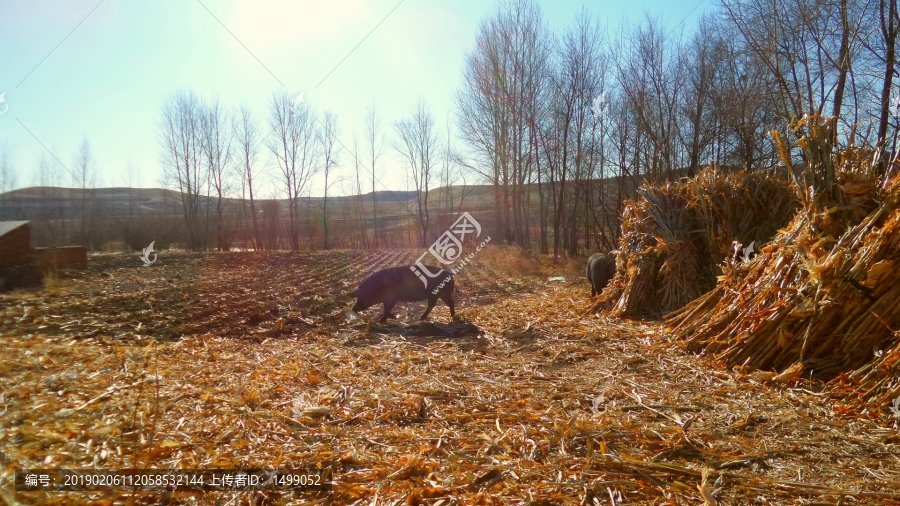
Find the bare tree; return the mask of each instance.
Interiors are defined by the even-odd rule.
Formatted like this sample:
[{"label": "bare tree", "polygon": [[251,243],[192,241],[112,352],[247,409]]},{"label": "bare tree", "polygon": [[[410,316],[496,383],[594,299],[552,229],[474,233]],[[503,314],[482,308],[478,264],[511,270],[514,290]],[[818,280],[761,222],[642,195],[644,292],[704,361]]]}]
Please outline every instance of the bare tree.
[{"label": "bare tree", "polygon": [[208,182],[203,156],[201,131],[202,109],[199,99],[192,91],[181,91],[172,95],[164,102],[159,130],[162,163],[166,180],[178,188],[180,195],[189,248],[193,250],[206,249],[206,238],[203,232],[204,228],[203,216],[201,212],[202,198]]},{"label": "bare tree", "polygon": [[430,222],[428,195],[431,183],[432,172],[440,155],[440,150],[433,117],[424,100],[420,99],[413,114],[408,118],[398,121],[394,126],[399,139],[395,148],[403,159],[411,174],[416,194],[417,214],[421,243],[424,248],[428,243],[428,233]]},{"label": "bare tree", "polygon": [[355,207],[355,211],[359,221],[358,232],[360,236],[360,243],[366,249],[370,248],[368,237],[365,214],[365,210],[363,206],[362,191],[362,182],[361,175],[362,163],[360,159],[359,139],[354,134],[353,139],[353,148],[352,154],[354,165],[354,172],[356,197],[354,201]]},{"label": "bare tree", "polygon": [[268,139],[268,146],[278,166],[282,185],[287,197],[289,210],[290,243],[293,250],[300,250],[298,226],[300,197],[306,192],[311,178],[318,169],[317,149],[318,135],[316,124],[316,113],[306,106],[295,107],[291,96],[286,92],[272,94],[269,122],[272,132]]},{"label": "bare tree", "polygon": [[378,248],[379,242],[378,209],[378,202],[376,190],[376,182],[378,178],[376,169],[378,160],[382,154],[384,145],[384,138],[382,132],[382,122],[380,117],[377,112],[374,99],[371,106],[366,110],[365,121],[366,138],[368,150],[368,160],[370,163],[370,167],[372,194],[373,216],[373,248]]},{"label": "bare tree", "polygon": [[[446,127],[446,140],[444,144],[441,157],[440,178],[440,183],[444,188],[444,192],[442,196],[444,200],[442,208],[448,213],[453,213],[454,208],[457,195],[454,188],[460,177],[459,171],[460,167],[457,162],[459,155],[454,151],[450,124],[448,120]],[[465,192],[465,188],[463,188],[463,193]]]},{"label": "bare tree", "polygon": [[871,9],[863,6],[868,0],[724,0],[723,5],[727,18],[737,29],[745,45],[768,69],[781,122],[785,124],[793,117],[809,113],[822,114],[828,104],[832,103],[832,114],[841,117],[847,82],[852,73],[853,57],[861,41],[859,36],[864,12]]},{"label": "bare tree", "polygon": [[[599,119],[602,113],[591,109],[603,108],[604,56],[602,45],[603,40],[594,21],[583,12],[573,28],[566,32],[556,50],[552,72],[548,72],[548,108],[534,136],[541,142],[539,154],[545,170],[541,171],[538,183],[542,196],[541,213],[548,207],[552,210],[553,246],[554,255],[558,255],[562,248],[573,254],[577,252],[580,234],[590,237],[594,220],[590,211],[593,205],[593,179],[602,170],[603,154],[601,147],[602,138]],[[549,194],[549,206],[544,205],[545,180]]]},{"label": "bare tree", "polygon": [[[897,96],[897,103],[891,103],[891,93],[896,66],[897,54],[898,32],[900,32],[900,17],[897,2],[893,0],[879,0],[876,25],[881,36],[881,45],[884,49],[883,53],[879,51],[872,51],[876,55],[883,54],[883,74],[878,113],[878,124],[877,145],[881,151],[888,149],[888,128],[889,120],[892,115],[896,118],[900,108],[900,91]],[[883,158],[879,165],[879,170],[882,174],[886,165]],[[895,130],[895,142],[891,144],[892,151],[896,146],[896,128]]]},{"label": "bare tree", "polygon": [[207,187],[215,192],[215,210],[216,246],[219,251],[226,251],[229,247],[224,219],[225,199],[226,195],[229,191],[228,184],[228,170],[230,166],[232,153],[232,135],[230,129],[230,120],[217,99],[201,105],[200,118],[201,140],[204,162],[209,181]]},{"label": "bare tree", "polygon": [[722,26],[718,49],[721,54],[715,57],[716,77],[712,92],[713,110],[705,124],[713,126],[714,146],[715,153],[710,153],[707,163],[715,163],[751,169],[771,166],[774,161],[775,151],[769,132],[780,124],[779,103],[772,98],[777,96],[771,76],[764,63],[745,47],[734,27]]},{"label": "bare tree", "polygon": [[[14,168],[14,163],[12,157],[12,150],[7,140],[0,144],[0,197],[11,191],[17,186],[17,173]],[[6,211],[4,214],[10,213],[5,208],[7,203],[0,200],[0,209]],[[7,218],[5,215],[0,215],[0,219]]]},{"label": "bare tree", "polygon": [[[123,217],[120,221],[122,228],[122,233],[126,249],[133,251],[141,247],[145,244],[146,227],[142,217],[142,196],[140,172],[135,166],[133,162],[129,161],[126,166],[124,171],[121,175],[123,184],[128,188],[128,208],[127,215]],[[134,194],[137,186],[137,196]]]},{"label": "bare tree", "polygon": [[714,105],[714,88],[717,78],[722,79],[717,70],[726,63],[719,58],[724,54],[720,47],[725,43],[721,39],[721,27],[713,16],[705,15],[701,19],[697,31],[690,42],[682,48],[682,60],[686,67],[685,71],[686,85],[682,95],[681,113],[684,118],[684,123],[680,131],[681,142],[687,152],[688,176],[692,178],[699,169],[704,151],[714,138],[714,123],[711,118]]},{"label": "bare tree", "polygon": [[53,151],[40,151],[37,165],[37,169],[34,174],[33,185],[40,187],[36,190],[42,199],[50,204],[39,207],[34,216],[35,226],[33,230],[33,237],[36,244],[43,246],[58,247],[67,242],[66,221],[67,214],[64,204],[65,200],[62,193],[63,168]]},{"label": "bare tree", "polygon": [[261,201],[262,231],[262,239],[265,249],[274,250],[281,248],[281,227],[280,218],[282,214],[281,209],[280,201],[274,198]]},{"label": "bare tree", "polygon": [[73,158],[73,164],[74,168],[73,177],[73,186],[81,189],[79,203],[79,226],[78,241],[84,246],[89,246],[90,242],[88,226],[88,188],[94,186],[95,182],[95,167],[93,158],[88,140],[85,137],[80,144],[76,153]]},{"label": "bare tree", "polygon": [[232,133],[236,141],[234,161],[237,170],[240,175],[242,183],[247,189],[249,199],[252,228],[251,232],[254,249],[258,251],[263,248],[263,243],[261,238],[255,199],[254,182],[258,180],[260,169],[257,165],[259,137],[259,128],[248,107],[241,107],[233,120]]},{"label": "bare tree", "polygon": [[496,14],[481,24],[476,37],[476,49],[466,57],[463,88],[456,94],[457,118],[460,134],[467,144],[465,166],[491,184],[496,202],[495,217],[497,227],[505,240],[514,241],[525,247],[530,247],[528,188],[533,179],[538,140],[535,131],[543,113],[542,90],[550,58],[550,36],[544,24],[539,6],[532,0],[516,0],[498,8]]},{"label": "bare tree", "polygon": [[328,192],[331,186],[338,182],[338,180],[333,173],[338,164],[339,149],[337,145],[338,130],[337,117],[332,113],[326,111],[324,115],[318,138],[319,154],[321,161],[321,169],[324,175],[323,216],[323,231],[324,235],[323,244],[323,249],[329,249],[329,239],[328,216],[327,204],[328,200]]}]

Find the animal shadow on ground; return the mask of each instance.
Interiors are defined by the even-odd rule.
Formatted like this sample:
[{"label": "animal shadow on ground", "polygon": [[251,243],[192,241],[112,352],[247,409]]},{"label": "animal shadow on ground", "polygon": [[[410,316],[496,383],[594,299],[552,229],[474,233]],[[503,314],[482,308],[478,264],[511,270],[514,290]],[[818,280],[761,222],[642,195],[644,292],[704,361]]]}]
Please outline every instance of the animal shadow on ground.
[{"label": "animal shadow on ground", "polygon": [[479,326],[467,321],[456,321],[449,323],[437,323],[429,321],[418,321],[414,323],[406,324],[401,322],[384,324],[359,322],[344,328],[355,334],[346,344],[350,346],[363,346],[380,342],[385,338],[393,335],[421,344],[436,341],[451,340],[457,342],[476,340],[485,333]]},{"label": "animal shadow on ground", "polygon": [[[389,325],[385,326],[385,333],[398,333],[404,337],[431,337],[454,338],[479,336],[484,333],[482,329],[470,322],[462,321],[457,321],[447,324],[438,323],[427,321],[421,321],[408,325],[403,325],[398,329]],[[376,332],[383,333],[376,329]]]}]

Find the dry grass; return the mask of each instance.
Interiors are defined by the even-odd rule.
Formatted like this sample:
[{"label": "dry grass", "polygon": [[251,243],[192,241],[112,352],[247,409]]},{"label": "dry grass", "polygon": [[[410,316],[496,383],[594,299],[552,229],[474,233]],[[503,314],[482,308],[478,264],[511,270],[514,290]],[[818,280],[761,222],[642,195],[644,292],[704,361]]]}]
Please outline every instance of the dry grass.
[{"label": "dry grass", "polygon": [[578,257],[571,258],[565,255],[555,259],[550,255],[535,254],[515,245],[502,245],[490,244],[477,254],[477,261],[505,276],[513,278],[525,276],[543,277],[564,275],[572,276],[579,274],[583,271],[586,258]]},{"label": "dry grass", "polygon": [[[679,352],[665,327],[583,315],[588,307],[585,281],[548,284],[541,278],[503,275],[488,262],[469,266],[459,275],[461,321],[448,325],[448,310],[439,304],[430,324],[417,323],[422,304],[402,305],[397,323],[374,324],[377,308],[350,322],[342,316],[351,303],[345,292],[372,270],[413,260],[419,252],[335,252],[319,253],[165,255],[150,269],[134,259],[115,256],[94,258],[99,274],[77,281],[64,296],[0,297],[1,332],[0,385],[7,409],[0,414],[0,488],[7,500],[25,504],[214,504],[303,504],[320,500],[337,504],[610,504],[696,504],[722,480],[714,498],[725,504],[806,504],[817,501],[881,504],[900,498],[900,462],[886,457],[899,449],[891,420],[877,413],[855,411],[830,399],[818,382],[804,381],[792,388],[762,384],[696,356]],[[32,467],[97,468],[249,467],[298,468],[325,461],[335,464],[335,490],[327,496],[278,492],[189,494],[119,493],[17,493],[10,490],[11,469]]]},{"label": "dry grass", "polygon": [[100,251],[106,253],[118,253],[127,251],[127,246],[124,241],[107,241],[102,244]]},{"label": "dry grass", "polygon": [[42,282],[43,290],[47,295],[54,296],[61,295],[64,291],[65,281],[60,277],[59,272],[55,269],[49,269],[43,272]]},{"label": "dry grass", "polygon": [[482,264],[488,266],[507,277],[512,276],[536,276],[541,275],[541,266],[537,259],[522,248],[514,245],[487,244],[477,255],[477,261]]}]

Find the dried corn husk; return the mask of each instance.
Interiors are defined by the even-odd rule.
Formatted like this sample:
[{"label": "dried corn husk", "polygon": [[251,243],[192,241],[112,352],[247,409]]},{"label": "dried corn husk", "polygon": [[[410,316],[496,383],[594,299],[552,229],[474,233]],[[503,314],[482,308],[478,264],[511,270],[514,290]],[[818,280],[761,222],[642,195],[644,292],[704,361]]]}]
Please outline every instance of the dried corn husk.
[{"label": "dried corn husk", "polygon": [[[900,329],[900,285],[894,266],[900,264],[900,177],[889,178],[882,184],[878,181],[867,153],[852,147],[835,153],[831,144],[833,121],[807,116],[796,125],[804,134],[799,143],[809,163],[797,180],[804,186],[796,189],[803,208],[750,263],[726,262],[717,288],[666,317],[672,328],[684,337],[689,348],[712,353],[729,364],[759,370],[776,371],[783,380],[814,376],[833,379],[845,371],[855,371],[839,378],[857,382],[856,388],[846,389],[849,397],[872,398],[884,405],[900,393],[898,364],[900,336],[894,329]],[[832,383],[835,389],[845,389],[845,382]]]},{"label": "dried corn husk", "polygon": [[778,228],[788,223],[797,208],[797,201],[788,178],[771,171],[725,173],[720,167],[710,167],[700,172],[696,178],[676,183],[668,182],[658,186],[645,185],[639,190],[640,198],[627,203],[624,213],[619,251],[617,276],[603,293],[595,309],[611,308],[618,317],[631,317],[664,313],[683,306],[714,287],[724,260],[734,256],[734,242],[761,244],[774,236]]}]

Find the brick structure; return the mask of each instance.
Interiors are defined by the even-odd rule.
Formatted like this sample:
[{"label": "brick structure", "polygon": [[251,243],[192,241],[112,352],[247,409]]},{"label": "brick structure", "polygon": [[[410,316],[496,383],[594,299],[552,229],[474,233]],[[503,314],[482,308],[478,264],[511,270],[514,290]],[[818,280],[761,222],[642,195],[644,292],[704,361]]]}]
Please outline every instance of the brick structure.
[{"label": "brick structure", "polygon": [[62,269],[87,269],[87,252],[85,247],[75,246],[66,246],[68,247],[46,248],[34,248],[33,250],[36,261],[41,270]]},{"label": "brick structure", "polygon": [[53,248],[32,248],[30,244],[30,225],[28,221],[7,221],[0,223],[0,290],[7,290],[22,287],[32,286],[40,283],[42,272],[53,271],[57,269],[87,269],[87,249],[79,246],[72,246]]},{"label": "brick structure", "polygon": [[10,290],[16,288],[32,286],[39,284],[41,279],[41,274],[34,261],[33,251],[30,246],[30,225],[28,221],[7,221],[0,223],[0,291]]},{"label": "brick structure", "polygon": [[30,245],[30,225],[28,221],[4,221],[0,223],[0,267],[8,267],[19,266],[31,263],[33,261],[32,252]]}]

